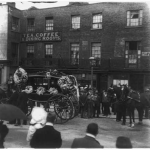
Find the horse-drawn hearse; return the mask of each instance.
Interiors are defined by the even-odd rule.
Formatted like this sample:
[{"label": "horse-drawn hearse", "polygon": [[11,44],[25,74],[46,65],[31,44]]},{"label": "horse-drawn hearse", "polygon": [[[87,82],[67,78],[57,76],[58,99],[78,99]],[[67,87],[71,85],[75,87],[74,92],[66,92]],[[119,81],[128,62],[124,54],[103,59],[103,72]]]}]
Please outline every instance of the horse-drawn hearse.
[{"label": "horse-drawn hearse", "polygon": [[[56,70],[50,70],[46,71],[38,72],[34,74],[27,75],[26,71],[23,68],[19,67],[14,74],[14,81],[18,89],[19,89],[18,92],[23,92],[27,93],[28,97],[27,103],[28,107],[28,111],[26,115],[29,116],[31,113],[32,109],[36,106],[40,107],[44,107],[47,112],[54,111],[57,117],[56,122],[57,123],[63,123],[69,120],[74,118],[78,114],[79,108],[79,95],[78,84],[76,79],[75,76],[71,75],[67,75],[63,73]],[[26,87],[22,90],[23,85]]]}]

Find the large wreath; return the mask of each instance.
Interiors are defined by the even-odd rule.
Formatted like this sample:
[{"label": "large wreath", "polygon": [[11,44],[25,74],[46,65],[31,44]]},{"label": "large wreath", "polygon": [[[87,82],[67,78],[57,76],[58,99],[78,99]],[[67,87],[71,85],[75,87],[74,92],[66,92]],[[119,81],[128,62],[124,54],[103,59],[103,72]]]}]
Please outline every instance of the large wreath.
[{"label": "large wreath", "polygon": [[28,79],[27,73],[23,68],[19,67],[15,72],[13,78],[14,76],[14,82],[17,84],[25,83]]}]

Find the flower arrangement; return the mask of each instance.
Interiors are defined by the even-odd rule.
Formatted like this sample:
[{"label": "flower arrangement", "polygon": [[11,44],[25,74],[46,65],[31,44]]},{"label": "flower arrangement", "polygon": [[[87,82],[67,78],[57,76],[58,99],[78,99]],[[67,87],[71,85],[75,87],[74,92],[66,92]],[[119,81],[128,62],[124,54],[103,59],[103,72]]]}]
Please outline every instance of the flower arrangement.
[{"label": "flower arrangement", "polygon": [[56,88],[52,88],[52,87],[47,91],[51,94],[55,94],[53,95],[58,94],[58,90]]},{"label": "flower arrangement", "polygon": [[45,88],[43,87],[38,87],[36,91],[37,94],[39,95],[43,95],[45,91]]},{"label": "flower arrangement", "polygon": [[27,73],[23,68],[19,67],[15,72],[13,78],[14,78],[14,82],[17,84],[21,84],[22,82],[26,82],[28,78]]},{"label": "flower arrangement", "polygon": [[25,90],[22,90],[22,92],[27,92],[25,93],[29,94],[33,92],[33,87],[31,86],[26,86]]}]

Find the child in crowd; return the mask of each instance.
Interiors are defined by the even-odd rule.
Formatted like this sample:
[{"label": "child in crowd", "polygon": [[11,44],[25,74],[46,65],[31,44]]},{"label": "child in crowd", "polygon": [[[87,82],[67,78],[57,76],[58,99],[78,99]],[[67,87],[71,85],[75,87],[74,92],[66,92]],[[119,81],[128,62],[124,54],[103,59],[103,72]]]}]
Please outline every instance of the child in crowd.
[{"label": "child in crowd", "polygon": [[27,139],[26,139],[28,142],[32,139],[33,135],[37,129],[43,128],[44,127],[46,123],[47,113],[44,109],[45,108],[39,107],[34,107],[32,111],[31,116],[32,117],[30,122],[29,131],[28,129]]}]

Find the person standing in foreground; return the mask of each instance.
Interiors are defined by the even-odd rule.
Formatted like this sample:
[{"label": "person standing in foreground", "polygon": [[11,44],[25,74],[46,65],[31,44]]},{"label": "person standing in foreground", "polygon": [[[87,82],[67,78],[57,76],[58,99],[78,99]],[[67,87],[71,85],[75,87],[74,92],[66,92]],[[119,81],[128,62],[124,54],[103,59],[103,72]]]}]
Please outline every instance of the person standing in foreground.
[{"label": "person standing in foreground", "polygon": [[33,148],[60,148],[62,144],[62,141],[60,132],[54,129],[53,125],[56,118],[56,115],[53,113],[49,113],[47,116],[47,122],[45,126],[43,128],[37,129],[32,138],[30,142],[30,146]]},{"label": "person standing in foreground", "polygon": [[86,135],[86,136],[82,138],[76,138],[74,139],[72,144],[71,147],[72,148],[104,148],[104,146],[100,145],[100,143],[95,139],[97,134],[98,134],[98,125],[95,123],[91,123],[87,126]]}]

